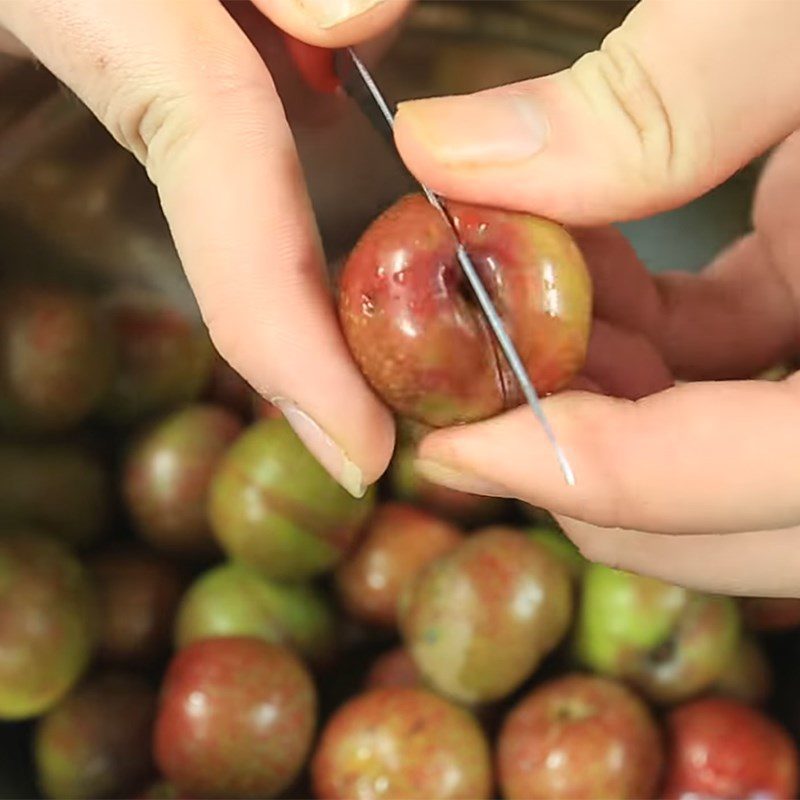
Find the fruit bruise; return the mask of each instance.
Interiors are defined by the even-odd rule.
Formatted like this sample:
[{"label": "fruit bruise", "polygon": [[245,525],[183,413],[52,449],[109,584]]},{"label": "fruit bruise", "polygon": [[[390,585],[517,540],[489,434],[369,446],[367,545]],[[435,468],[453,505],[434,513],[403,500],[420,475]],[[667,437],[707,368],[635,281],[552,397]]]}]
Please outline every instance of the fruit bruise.
[{"label": "fruit bruise", "polygon": [[[390,406],[403,415],[437,427],[485,418],[520,404],[523,398],[484,318],[463,278],[456,257],[454,241],[444,221],[421,195],[408,195],[380,216],[361,238],[348,259],[341,279],[340,316],[349,347],[369,382]],[[567,231],[553,222],[523,214],[454,203],[448,206],[454,223],[496,305],[539,393],[549,394],[563,387],[584,364],[591,316],[591,282],[582,257]]]}]

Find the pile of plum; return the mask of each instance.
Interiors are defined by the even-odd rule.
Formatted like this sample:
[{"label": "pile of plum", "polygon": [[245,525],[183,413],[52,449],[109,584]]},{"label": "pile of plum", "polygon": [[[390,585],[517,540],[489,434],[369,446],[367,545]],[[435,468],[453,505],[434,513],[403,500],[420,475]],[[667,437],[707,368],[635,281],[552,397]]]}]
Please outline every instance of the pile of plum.
[{"label": "pile of plum", "polygon": [[[319,467],[274,407],[262,400],[217,356],[204,331],[163,297],[128,292],[110,298],[63,284],[4,285],[0,301],[0,713],[4,751],[28,753],[39,792],[49,798],[319,798],[323,800],[432,800],[497,798],[795,798],[798,791],[798,754],[788,714],[777,720],[772,710],[790,707],[783,685],[793,680],[800,601],[712,596],[585,561],[545,512],[506,500],[464,494],[428,483],[414,472],[415,426],[403,424],[392,464],[380,484],[355,500]],[[343,325],[351,345],[380,319],[380,285],[358,319],[367,279],[341,293]],[[540,364],[543,341],[582,358],[586,340],[557,328],[536,336]],[[441,417],[446,402],[421,407],[412,387],[387,381],[410,415]],[[484,414],[497,413],[512,402],[504,393],[476,396]],[[383,359],[368,377],[377,388],[392,375]],[[462,209],[461,222],[478,240],[485,228]],[[576,326],[588,329],[588,306],[572,305]],[[544,245],[564,247],[558,231],[546,231]],[[472,326],[476,364],[486,343]],[[404,281],[393,281],[396,301]]]}]

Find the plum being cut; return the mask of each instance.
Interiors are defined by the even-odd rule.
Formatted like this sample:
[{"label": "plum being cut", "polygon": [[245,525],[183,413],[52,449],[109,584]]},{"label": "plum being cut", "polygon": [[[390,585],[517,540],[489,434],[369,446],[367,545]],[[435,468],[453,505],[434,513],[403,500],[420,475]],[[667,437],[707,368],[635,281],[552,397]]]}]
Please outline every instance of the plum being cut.
[{"label": "plum being cut", "polygon": [[[522,404],[523,396],[457,263],[455,241],[447,224],[421,194],[405,196],[375,220],[362,236],[346,262],[340,282],[339,311],[344,334],[353,356],[371,385],[389,406],[402,415],[438,427],[479,420]],[[584,364],[590,330],[592,298],[591,280],[581,253],[565,229],[553,222],[526,214],[450,202],[448,209],[457,229],[499,311],[537,390],[544,396],[565,386]]]}]

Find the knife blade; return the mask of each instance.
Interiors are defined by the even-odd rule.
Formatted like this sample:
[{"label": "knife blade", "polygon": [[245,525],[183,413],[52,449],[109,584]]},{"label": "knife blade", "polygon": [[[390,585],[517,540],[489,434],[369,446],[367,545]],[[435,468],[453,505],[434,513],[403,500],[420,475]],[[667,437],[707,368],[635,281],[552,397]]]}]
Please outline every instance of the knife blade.
[{"label": "knife blade", "polygon": [[[421,182],[420,187],[430,203],[442,216],[455,239],[457,260],[518,383],[525,399],[541,426],[553,450],[566,483],[573,487],[576,481],[572,468],[542,408],[538,394],[527,372],[520,356],[473,262],[461,240],[454,222],[441,198]],[[394,146],[393,130],[394,126],[394,113],[370,72],[353,48],[349,47],[339,51],[335,58],[335,69],[344,90],[351,97],[377,130]],[[353,69],[359,80],[353,81]]]}]

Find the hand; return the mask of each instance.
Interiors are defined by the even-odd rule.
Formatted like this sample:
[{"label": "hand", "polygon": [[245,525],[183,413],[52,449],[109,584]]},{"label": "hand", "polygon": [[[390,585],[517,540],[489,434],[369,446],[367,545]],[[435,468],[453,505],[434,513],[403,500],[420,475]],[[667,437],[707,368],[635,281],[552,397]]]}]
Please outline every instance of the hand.
[{"label": "hand", "polygon": [[[545,409],[576,471],[577,487],[566,487],[543,434],[526,407],[472,426],[435,432],[420,444],[420,467],[429,478],[457,489],[517,497],[552,511],[589,558],[699,588],[727,593],[800,596],[800,498],[795,469],[800,448],[800,375],[778,382],[743,380],[797,352],[800,311],[800,133],[791,134],[800,124],[800,54],[793,37],[800,24],[800,5],[792,0],[734,0],[726,4],[644,0],[601,49],[556,75],[466,97],[423,100],[400,106],[395,137],[406,161],[419,178],[449,197],[528,210],[581,226],[637,217],[678,205],[714,186],[768,147],[789,137],[771,160],[761,180],[753,210],[754,230],[698,275],[648,276],[620,235],[609,229],[576,231],[595,278],[597,322],[584,381],[613,395],[572,391],[544,400]],[[672,387],[670,374],[693,383]]]},{"label": "hand", "polygon": [[[265,397],[278,399],[288,419],[332,474],[356,495],[383,472],[392,452],[394,431],[391,416],[377,401],[349,356],[324,279],[323,255],[283,106],[257,47],[266,19],[300,41],[326,47],[358,43],[388,29],[404,12],[409,0],[254,0],[263,17],[248,3],[232,2],[228,10],[216,0],[6,0],[0,4],[0,46],[11,52],[29,51],[80,97],[121,144],[137,156],[156,185],[176,246],[213,340],[223,356]],[[234,18],[250,23],[246,34]]]}]

